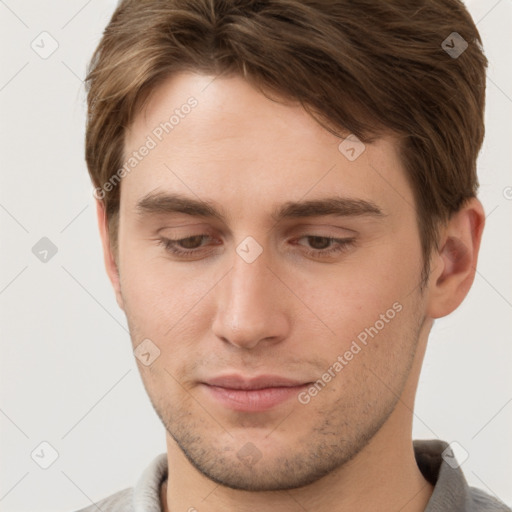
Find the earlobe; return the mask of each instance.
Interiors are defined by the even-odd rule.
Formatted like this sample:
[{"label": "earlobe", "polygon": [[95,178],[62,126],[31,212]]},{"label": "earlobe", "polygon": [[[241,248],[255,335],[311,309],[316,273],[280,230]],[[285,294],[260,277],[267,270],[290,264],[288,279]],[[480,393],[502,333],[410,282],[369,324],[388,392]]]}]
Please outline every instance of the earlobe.
[{"label": "earlobe", "polygon": [[435,268],[431,276],[429,286],[429,294],[428,315],[432,318],[439,318],[447,315],[457,308],[463,301],[472,285],[476,270],[479,249],[485,220],[485,216],[482,205],[478,199],[472,197],[461,210],[453,214],[442,231],[438,250],[434,258],[435,262]]},{"label": "earlobe", "polygon": [[120,308],[124,310],[124,306],[120,286],[120,279],[118,266],[112,250],[109,228],[104,205],[100,200],[96,199],[96,203],[98,226],[102,243],[104,262],[107,273],[115,292],[117,302]]}]

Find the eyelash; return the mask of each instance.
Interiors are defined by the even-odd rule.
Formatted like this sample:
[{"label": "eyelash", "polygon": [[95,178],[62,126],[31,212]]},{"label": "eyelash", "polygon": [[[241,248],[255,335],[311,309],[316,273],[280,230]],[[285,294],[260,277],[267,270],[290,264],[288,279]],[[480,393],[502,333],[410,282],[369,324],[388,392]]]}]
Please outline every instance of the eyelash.
[{"label": "eyelash", "polygon": [[[306,249],[305,251],[308,256],[323,257],[333,256],[347,251],[354,243],[354,239],[350,238],[338,238],[314,235],[304,235],[298,238],[298,240],[305,238],[316,238],[323,239],[329,242],[329,244],[338,244],[326,249]],[[209,238],[209,235],[202,234],[178,239],[161,238],[158,242],[159,245],[163,246],[166,251],[178,257],[186,257],[198,254],[203,247],[203,246],[192,249],[187,249],[179,248],[178,244],[187,240],[198,237],[202,237],[202,240]]]}]

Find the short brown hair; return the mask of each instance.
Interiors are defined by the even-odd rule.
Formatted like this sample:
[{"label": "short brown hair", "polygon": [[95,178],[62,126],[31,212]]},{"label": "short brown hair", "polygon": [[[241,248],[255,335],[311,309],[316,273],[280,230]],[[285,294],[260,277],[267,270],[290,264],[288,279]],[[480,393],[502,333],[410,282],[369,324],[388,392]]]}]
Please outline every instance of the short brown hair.
[{"label": "short brown hair", "polygon": [[[400,155],[415,196],[417,217],[425,263],[424,278],[428,275],[428,261],[432,249],[437,246],[437,228],[477,192],[476,161],[484,136],[485,74],[487,65],[477,28],[462,2],[456,0],[121,0],[92,58],[87,76],[88,108],[85,155],[90,175],[97,190],[101,189],[114,246],[116,241],[120,194],[119,187],[111,187],[107,194],[102,188],[123,165],[125,132],[149,95],[162,80],[179,71],[243,76],[264,94],[271,92],[300,104],[332,134],[353,133],[364,142],[371,142],[386,132],[398,135]],[[459,56],[449,48],[463,49]]]}]

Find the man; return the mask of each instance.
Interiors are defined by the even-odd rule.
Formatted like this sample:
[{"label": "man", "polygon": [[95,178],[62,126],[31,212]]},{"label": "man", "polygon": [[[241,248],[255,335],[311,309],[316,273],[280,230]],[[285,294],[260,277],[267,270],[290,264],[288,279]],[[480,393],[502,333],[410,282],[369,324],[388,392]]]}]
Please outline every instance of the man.
[{"label": "man", "polygon": [[475,24],[459,0],[430,1],[296,0],[127,0],[120,3],[93,58],[88,78],[87,162],[94,186],[106,267],[120,307],[124,310],[145,388],[166,430],[167,453],[157,458],[135,485],[86,509],[108,511],[416,511],[509,510],[504,504],[467,484],[448,444],[438,440],[411,442],[414,398],[428,336],[435,319],[451,313],[463,301],[473,281],[485,215],[477,197],[476,158],[482,143],[486,61]]}]

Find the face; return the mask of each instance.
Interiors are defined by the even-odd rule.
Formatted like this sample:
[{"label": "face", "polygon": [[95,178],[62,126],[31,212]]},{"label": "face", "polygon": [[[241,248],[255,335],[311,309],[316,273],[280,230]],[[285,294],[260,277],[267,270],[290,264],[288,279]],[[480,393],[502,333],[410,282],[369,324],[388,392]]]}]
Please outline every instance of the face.
[{"label": "face", "polygon": [[[270,101],[239,78],[216,78],[183,72],[160,85],[136,119],[127,136],[124,156],[138,159],[122,179],[119,233],[119,300],[127,316],[133,345],[143,352],[139,365],[146,390],[169,435],[199,472],[228,487],[250,490],[286,489],[308,484],[340,467],[358,453],[388,420],[407,382],[425,313],[425,301],[419,289],[422,265],[421,248],[413,205],[414,200],[392,138],[384,138],[363,148],[333,136],[297,106]],[[172,127],[164,124],[175,111]]]}]

